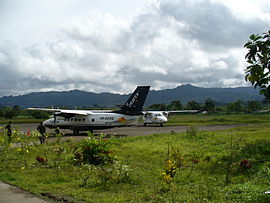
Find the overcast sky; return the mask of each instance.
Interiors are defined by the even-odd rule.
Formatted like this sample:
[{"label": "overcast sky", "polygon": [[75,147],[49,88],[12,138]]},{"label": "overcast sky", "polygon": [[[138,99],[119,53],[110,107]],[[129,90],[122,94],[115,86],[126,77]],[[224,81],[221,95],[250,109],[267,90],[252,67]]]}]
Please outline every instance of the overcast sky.
[{"label": "overcast sky", "polygon": [[246,64],[244,57],[247,51],[242,47],[251,34],[267,32],[270,28],[270,5],[269,0],[100,0],[96,1],[80,0],[0,0],[0,96],[23,94],[36,91],[65,90],[79,89],[87,91],[100,92],[130,93],[139,85],[150,85],[154,90],[172,88],[185,84],[191,84],[202,87],[233,87],[250,85],[244,81],[244,72]]}]

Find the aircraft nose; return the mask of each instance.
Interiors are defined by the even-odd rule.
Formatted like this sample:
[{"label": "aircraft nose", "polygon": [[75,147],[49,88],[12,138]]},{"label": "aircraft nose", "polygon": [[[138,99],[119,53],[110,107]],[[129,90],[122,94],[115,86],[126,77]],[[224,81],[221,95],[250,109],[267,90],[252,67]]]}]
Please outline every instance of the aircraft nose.
[{"label": "aircraft nose", "polygon": [[169,120],[164,116],[163,121],[166,122]]},{"label": "aircraft nose", "polygon": [[159,118],[160,122],[165,123],[169,120],[164,116],[163,116]]},{"label": "aircraft nose", "polygon": [[50,119],[46,120],[43,122],[43,124],[46,128],[47,127],[51,126],[52,124],[52,120]]}]

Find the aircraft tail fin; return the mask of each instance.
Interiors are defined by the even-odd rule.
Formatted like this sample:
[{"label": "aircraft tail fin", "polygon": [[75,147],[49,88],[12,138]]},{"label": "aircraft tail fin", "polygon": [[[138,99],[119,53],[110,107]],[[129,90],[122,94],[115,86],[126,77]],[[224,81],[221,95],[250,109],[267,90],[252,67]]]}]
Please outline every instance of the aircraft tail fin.
[{"label": "aircraft tail fin", "polygon": [[133,115],[141,115],[143,106],[150,88],[150,86],[137,86],[136,90],[135,90],[123,106],[119,107],[122,108],[118,111],[117,112],[122,114]]}]

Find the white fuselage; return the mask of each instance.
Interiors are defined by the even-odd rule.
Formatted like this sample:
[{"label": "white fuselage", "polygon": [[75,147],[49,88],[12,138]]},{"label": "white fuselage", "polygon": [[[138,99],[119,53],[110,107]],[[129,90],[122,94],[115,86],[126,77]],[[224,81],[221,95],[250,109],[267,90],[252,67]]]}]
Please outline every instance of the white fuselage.
[{"label": "white fuselage", "polygon": [[149,111],[148,113],[147,111],[143,117],[144,124],[162,124],[167,122],[168,120],[166,116],[161,112],[153,111],[154,112]]},{"label": "white fuselage", "polygon": [[53,118],[51,118],[43,122],[44,126],[50,128],[56,128],[58,127],[64,129],[70,129],[74,130],[75,129],[80,131],[89,130],[100,129],[104,129],[113,127],[117,127],[133,125],[137,124],[139,116],[126,115],[122,114],[114,113],[93,113],[90,115],[76,115],[69,118],[66,118],[61,116],[57,116]]}]

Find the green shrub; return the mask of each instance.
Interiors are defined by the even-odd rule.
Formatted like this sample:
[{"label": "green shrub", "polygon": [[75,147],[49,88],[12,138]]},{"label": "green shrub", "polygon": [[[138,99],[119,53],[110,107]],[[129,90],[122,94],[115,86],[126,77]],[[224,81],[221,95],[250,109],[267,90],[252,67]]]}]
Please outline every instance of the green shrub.
[{"label": "green shrub", "polygon": [[75,160],[77,163],[81,163],[95,165],[103,165],[111,163],[113,163],[115,159],[115,157],[111,155],[113,151],[110,148],[110,142],[108,139],[104,138],[104,134],[100,134],[98,138],[96,138],[91,134],[89,132],[89,137],[81,142],[78,148],[75,150],[74,155]]}]

